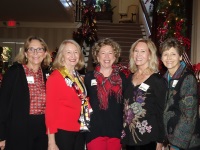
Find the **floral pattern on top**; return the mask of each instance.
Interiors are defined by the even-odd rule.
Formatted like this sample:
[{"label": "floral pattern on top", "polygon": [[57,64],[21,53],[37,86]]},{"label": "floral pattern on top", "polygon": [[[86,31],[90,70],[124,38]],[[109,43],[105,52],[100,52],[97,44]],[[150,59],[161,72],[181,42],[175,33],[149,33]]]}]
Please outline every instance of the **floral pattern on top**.
[{"label": "floral pattern on top", "polygon": [[[146,133],[150,133],[152,128],[152,126],[150,125],[148,125],[148,121],[146,120],[142,120],[143,116],[144,118],[146,114],[146,110],[142,107],[145,105],[146,93],[147,95],[146,91],[145,93],[140,89],[138,89],[138,90],[134,92],[133,101],[133,103],[129,104],[129,99],[125,99],[124,102],[124,121],[123,125],[124,127],[128,126],[130,131],[132,134],[134,142],[137,143],[138,139],[140,142],[141,140],[139,137],[138,133],[139,132],[142,135]],[[125,131],[122,131],[122,135],[121,138],[123,139],[126,135]],[[136,130],[138,130],[138,132],[136,132]]]}]

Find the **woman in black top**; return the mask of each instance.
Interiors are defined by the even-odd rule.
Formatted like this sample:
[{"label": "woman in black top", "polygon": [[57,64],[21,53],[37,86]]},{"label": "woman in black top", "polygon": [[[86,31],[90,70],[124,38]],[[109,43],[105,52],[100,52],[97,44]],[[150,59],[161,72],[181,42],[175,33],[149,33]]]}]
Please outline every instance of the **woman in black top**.
[{"label": "woman in black top", "polygon": [[46,133],[45,121],[44,116],[46,104],[46,98],[45,87],[46,79],[48,75],[45,69],[50,65],[51,59],[47,45],[43,39],[39,37],[29,36],[25,42],[23,47],[18,54],[15,59],[16,63],[13,64],[6,72],[3,77],[2,85],[0,89],[0,149],[11,150],[43,150],[47,149],[48,139]]},{"label": "woman in black top", "polygon": [[120,55],[120,48],[117,43],[110,39],[106,38],[101,40],[93,46],[92,51],[93,56],[94,60],[98,65],[96,66],[95,70],[86,74],[85,79],[85,83],[88,93],[90,101],[91,106],[93,110],[91,117],[91,123],[90,131],[86,137],[87,146],[88,150],[121,150],[120,138],[121,134],[123,117],[123,104],[122,97],[123,89],[125,86],[126,77],[123,73],[119,72],[119,68],[114,64],[117,62]]},{"label": "woman in black top", "polygon": [[129,81],[126,89],[124,95],[124,114],[123,129],[121,139],[122,143],[126,145],[126,150],[135,150],[139,148],[141,150],[162,150],[162,142],[164,138],[164,130],[162,120],[162,118],[164,107],[165,90],[164,81],[158,73],[158,60],[156,54],[156,48],[153,42],[147,39],[139,39],[131,46],[130,53],[130,69],[133,74],[130,75],[128,79]]}]

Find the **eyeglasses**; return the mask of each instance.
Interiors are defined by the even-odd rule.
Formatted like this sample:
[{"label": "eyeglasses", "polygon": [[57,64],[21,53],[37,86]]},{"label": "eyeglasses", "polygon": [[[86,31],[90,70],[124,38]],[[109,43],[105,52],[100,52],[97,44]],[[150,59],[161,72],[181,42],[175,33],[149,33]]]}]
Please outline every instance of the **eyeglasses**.
[{"label": "eyeglasses", "polygon": [[30,53],[34,53],[35,52],[40,53],[44,52],[44,48],[35,48],[31,47],[27,49]]}]

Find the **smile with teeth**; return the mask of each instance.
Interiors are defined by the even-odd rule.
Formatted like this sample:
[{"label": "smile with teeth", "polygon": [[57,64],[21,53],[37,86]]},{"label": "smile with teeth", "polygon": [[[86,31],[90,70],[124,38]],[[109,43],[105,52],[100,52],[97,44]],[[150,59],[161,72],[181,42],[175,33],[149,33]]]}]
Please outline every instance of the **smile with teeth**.
[{"label": "smile with teeth", "polygon": [[111,61],[109,60],[104,60],[105,63],[109,63]]}]

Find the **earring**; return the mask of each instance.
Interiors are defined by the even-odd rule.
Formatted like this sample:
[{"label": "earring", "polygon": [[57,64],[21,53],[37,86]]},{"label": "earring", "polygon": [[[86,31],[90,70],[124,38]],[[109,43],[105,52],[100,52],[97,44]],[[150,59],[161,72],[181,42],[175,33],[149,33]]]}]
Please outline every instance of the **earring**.
[{"label": "earring", "polygon": [[27,64],[28,61],[27,57],[25,57],[25,61]]}]

